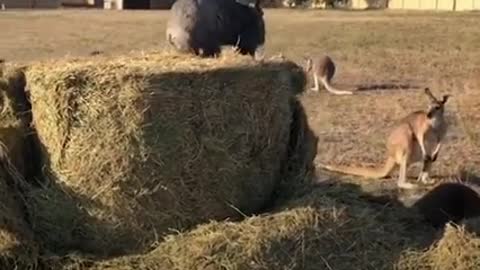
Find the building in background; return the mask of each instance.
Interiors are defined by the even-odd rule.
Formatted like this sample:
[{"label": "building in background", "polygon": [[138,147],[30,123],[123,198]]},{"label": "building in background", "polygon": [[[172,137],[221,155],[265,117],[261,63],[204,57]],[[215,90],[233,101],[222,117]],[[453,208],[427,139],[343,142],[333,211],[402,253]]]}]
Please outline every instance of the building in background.
[{"label": "building in background", "polygon": [[60,0],[0,0],[0,4],[2,4],[6,9],[13,8],[58,8],[62,5]]},{"label": "building in background", "polygon": [[61,0],[61,5],[65,7],[92,7],[103,8],[103,4],[104,0]]},{"label": "building in background", "polygon": [[390,0],[388,6],[389,9],[399,9],[422,10],[436,10],[455,11],[476,10],[480,10],[480,0]]},{"label": "building in background", "polygon": [[[312,0],[312,3],[319,3],[316,8],[324,8],[326,2],[331,1],[342,2],[340,6],[352,9],[370,9],[381,8],[394,9],[417,10],[432,10],[457,11],[480,10],[480,0],[322,0]],[[169,9],[176,0],[0,0],[0,4],[7,9],[12,8],[49,8],[72,7],[85,7],[111,9],[119,10],[126,9]],[[263,0],[267,6],[273,6],[268,2],[279,2],[272,0]]]},{"label": "building in background", "polygon": [[15,8],[49,8],[72,7],[90,7],[94,8],[117,9],[169,9],[175,0],[0,0],[0,5],[4,5],[6,9]]},{"label": "building in background", "polygon": [[161,9],[170,9],[175,0],[103,0],[103,7],[106,9]]},{"label": "building in background", "polygon": [[476,10],[480,10],[480,0],[349,0],[349,7],[353,9],[384,8],[393,9],[416,10],[427,10],[450,11],[459,11]]}]

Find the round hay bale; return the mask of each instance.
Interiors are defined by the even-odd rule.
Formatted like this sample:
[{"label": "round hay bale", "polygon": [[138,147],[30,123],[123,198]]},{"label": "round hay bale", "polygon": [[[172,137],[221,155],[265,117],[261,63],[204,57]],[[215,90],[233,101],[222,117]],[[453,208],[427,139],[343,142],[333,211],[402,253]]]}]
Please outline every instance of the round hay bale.
[{"label": "round hay bale", "polygon": [[25,177],[29,168],[25,161],[26,157],[24,155],[27,147],[25,143],[28,136],[28,125],[31,119],[28,113],[29,109],[27,99],[24,91],[25,83],[25,76],[22,70],[12,66],[7,66],[0,70],[0,140],[1,142],[0,159],[6,161],[7,158],[13,171],[21,177]]},{"label": "round hay bale", "polygon": [[31,97],[34,124],[43,148],[43,156],[50,184],[47,188],[33,191],[29,200],[34,209],[35,230],[48,245],[56,250],[74,249],[101,254],[121,253],[145,248],[171,230],[181,230],[211,219],[239,218],[260,210],[268,201],[277,184],[282,163],[286,158],[292,113],[290,100],[303,89],[305,82],[304,74],[300,67],[290,62],[281,61],[257,63],[247,57],[227,55],[219,59],[202,59],[166,52],[107,59],[46,62],[33,64],[27,71],[28,87]]},{"label": "round hay bale", "polygon": [[27,214],[23,204],[24,200],[19,190],[27,184],[24,181],[25,170],[24,153],[24,144],[27,128],[24,114],[23,116],[25,102],[20,98],[23,94],[24,78],[22,72],[12,67],[6,67],[0,71],[0,185],[0,269],[29,269],[35,264],[37,257],[37,248],[34,242],[33,234],[25,219]]}]

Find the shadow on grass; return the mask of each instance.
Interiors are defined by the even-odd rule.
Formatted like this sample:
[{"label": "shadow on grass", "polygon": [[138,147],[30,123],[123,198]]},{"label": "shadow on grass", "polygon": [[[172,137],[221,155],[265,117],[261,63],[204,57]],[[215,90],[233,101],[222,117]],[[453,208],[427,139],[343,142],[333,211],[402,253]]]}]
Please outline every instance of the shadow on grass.
[{"label": "shadow on grass", "polygon": [[356,91],[363,91],[384,90],[409,90],[420,89],[421,87],[417,85],[405,83],[406,84],[398,83],[381,83],[379,84],[361,84],[356,87]]}]

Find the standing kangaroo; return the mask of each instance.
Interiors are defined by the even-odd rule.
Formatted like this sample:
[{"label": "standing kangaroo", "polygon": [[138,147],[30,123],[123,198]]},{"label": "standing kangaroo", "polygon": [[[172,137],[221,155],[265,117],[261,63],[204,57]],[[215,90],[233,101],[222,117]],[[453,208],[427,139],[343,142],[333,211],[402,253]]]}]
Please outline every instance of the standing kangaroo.
[{"label": "standing kangaroo", "polygon": [[341,90],[334,88],[331,84],[331,80],[335,74],[336,68],[334,62],[328,55],[324,55],[319,57],[306,57],[305,60],[306,62],[305,69],[307,73],[311,72],[314,80],[314,86],[311,90],[315,91],[319,91],[319,80],[323,84],[327,91],[334,94],[339,95],[351,95],[354,93],[350,91]]},{"label": "standing kangaroo", "polygon": [[360,176],[374,178],[383,178],[390,174],[397,164],[399,167],[399,176],[397,184],[399,188],[410,189],[415,188],[416,184],[408,183],[406,179],[406,173],[411,164],[422,162],[422,168],[417,180],[423,183],[429,183],[428,179],[432,163],[436,161],[444,138],[447,131],[447,124],[444,118],[444,107],[450,95],[444,95],[442,100],[438,100],[430,91],[429,88],[425,88],[425,93],[429,98],[431,102],[427,111],[416,111],[401,119],[398,125],[393,129],[388,138],[386,146],[387,150],[387,157],[383,166],[378,168],[355,167],[328,165],[320,165],[325,169],[338,172]]}]

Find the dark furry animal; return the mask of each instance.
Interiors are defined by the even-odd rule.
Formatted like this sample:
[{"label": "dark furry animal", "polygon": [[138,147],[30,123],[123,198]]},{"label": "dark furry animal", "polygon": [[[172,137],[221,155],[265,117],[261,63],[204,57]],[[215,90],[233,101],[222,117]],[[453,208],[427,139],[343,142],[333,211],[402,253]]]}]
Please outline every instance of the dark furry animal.
[{"label": "dark furry animal", "polygon": [[448,222],[458,223],[464,219],[480,216],[480,196],[474,189],[466,185],[459,183],[447,183],[445,184],[441,184],[430,191],[418,201],[414,205],[420,212],[428,222],[436,228],[441,228]]},{"label": "dark furry animal", "polygon": [[[263,58],[263,49],[265,41],[265,26],[263,16],[263,11],[259,4],[259,0],[178,0],[172,5],[170,19],[167,24],[166,37],[169,43],[179,51],[192,53],[206,57],[218,56],[221,50],[221,46],[227,45],[236,46],[241,54],[246,55]],[[247,1],[256,1],[248,4]]]}]

